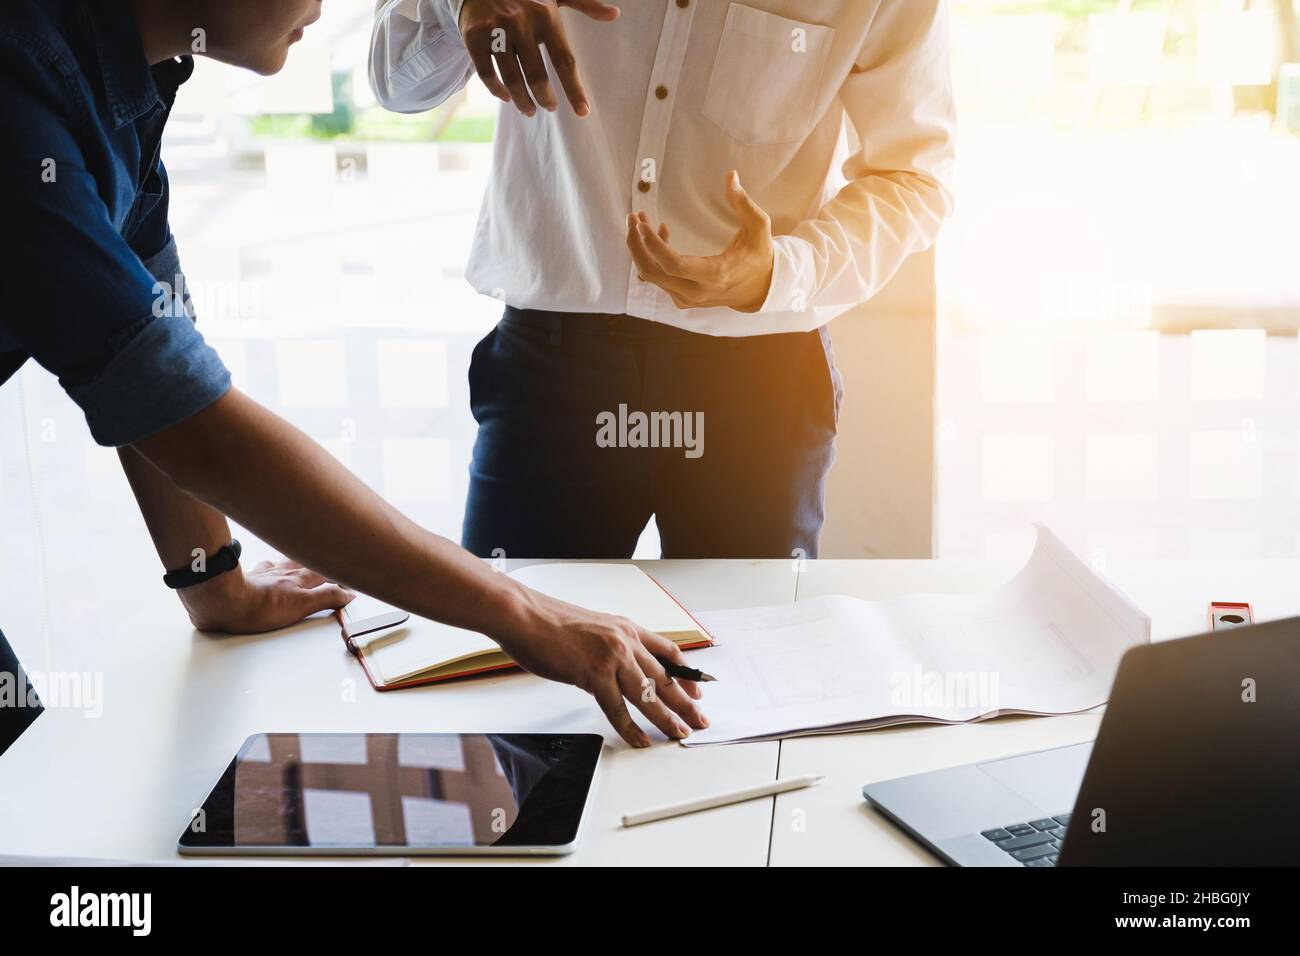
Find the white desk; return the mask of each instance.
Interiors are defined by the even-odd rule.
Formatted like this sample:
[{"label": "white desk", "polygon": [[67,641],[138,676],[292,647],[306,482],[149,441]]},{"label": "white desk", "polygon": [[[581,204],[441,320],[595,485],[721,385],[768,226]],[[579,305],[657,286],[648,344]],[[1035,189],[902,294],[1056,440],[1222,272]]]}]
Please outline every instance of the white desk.
[{"label": "white desk", "polygon": [[[384,694],[374,692],[344,650],[332,620],[313,621],[268,637],[210,638],[192,633],[173,597],[146,574],[130,582],[80,584],[76,599],[60,605],[53,633],[58,668],[103,671],[105,713],[96,721],[71,710],[50,709],[0,761],[0,853],[175,860],[174,839],[244,738],[257,731],[596,731],[609,741],[579,853],[554,863],[708,865],[925,863],[934,861],[865,806],[859,793],[863,782],[1091,738],[1099,716],[1001,720],[974,726],[901,728],[873,733],[687,750],[666,742],[640,753],[619,744],[592,702],[580,691],[517,674]],[[644,562],[643,566],[696,610],[783,602],[832,591],[874,598],[927,590],[976,590],[996,584],[1014,567],[937,562],[813,562],[797,577],[790,561]],[[1122,566],[1111,575],[1154,617],[1157,638],[1198,631],[1208,599],[1252,600],[1261,619],[1300,614],[1300,561],[1177,563]],[[820,788],[624,831],[617,826],[620,814],[643,806],[773,777],[818,772],[831,778]],[[29,670],[45,668],[32,620],[0,622]],[[148,567],[148,553],[122,555],[122,566]]]},{"label": "white desk", "polygon": [[[174,597],[146,575],[143,580],[113,587],[90,581],[54,632],[57,669],[103,671],[104,709],[99,719],[87,719],[79,711],[49,709],[0,760],[0,855],[44,855],[175,861],[175,839],[246,736],[260,731],[404,731],[597,732],[608,740],[578,853],[565,859],[530,863],[762,865],[766,862],[772,803],[766,800],[623,832],[618,823],[624,812],[727,786],[727,781],[767,781],[776,773],[779,743],[692,751],[665,741],[647,751],[633,751],[620,742],[590,698],[579,690],[518,673],[380,694],[373,690],[345,648],[333,619],[314,620],[272,635],[214,638],[193,633]],[[792,601],[796,582],[789,562],[650,562],[654,574],[687,605],[701,610]],[[28,670],[45,669],[38,643],[21,637],[34,631],[34,623],[7,621],[2,626]]]}]

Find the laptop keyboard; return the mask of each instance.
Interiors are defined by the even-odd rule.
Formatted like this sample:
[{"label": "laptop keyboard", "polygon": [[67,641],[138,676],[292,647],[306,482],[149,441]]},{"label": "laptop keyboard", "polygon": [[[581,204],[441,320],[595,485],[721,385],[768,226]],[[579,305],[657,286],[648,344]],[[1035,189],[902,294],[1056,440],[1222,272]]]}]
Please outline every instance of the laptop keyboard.
[{"label": "laptop keyboard", "polygon": [[1071,814],[1067,813],[1058,816],[1011,824],[990,830],[982,831],[981,835],[1026,867],[1048,867],[1055,866],[1064,841]]}]

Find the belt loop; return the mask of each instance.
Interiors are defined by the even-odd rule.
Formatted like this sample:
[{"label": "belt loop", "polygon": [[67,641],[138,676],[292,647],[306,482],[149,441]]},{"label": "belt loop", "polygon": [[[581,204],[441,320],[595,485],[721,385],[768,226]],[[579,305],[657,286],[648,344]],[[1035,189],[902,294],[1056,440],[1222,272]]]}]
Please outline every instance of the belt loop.
[{"label": "belt loop", "polygon": [[562,345],[563,339],[563,315],[560,313],[553,313],[551,317],[552,323],[552,327],[550,339],[550,344],[554,347],[558,347]]}]

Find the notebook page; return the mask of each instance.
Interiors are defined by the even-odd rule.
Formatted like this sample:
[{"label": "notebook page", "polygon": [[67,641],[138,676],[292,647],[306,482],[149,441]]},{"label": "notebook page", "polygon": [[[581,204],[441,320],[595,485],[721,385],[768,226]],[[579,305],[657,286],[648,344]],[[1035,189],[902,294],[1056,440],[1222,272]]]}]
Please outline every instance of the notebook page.
[{"label": "notebook page", "polygon": [[595,610],[625,617],[656,633],[699,632],[700,626],[673,598],[650,577],[634,565],[594,563],[549,563],[528,566],[510,573],[520,583],[557,599]]},{"label": "notebook page", "polygon": [[[358,648],[364,652],[367,664],[377,681],[383,684],[401,682],[437,665],[496,650],[498,646],[486,636],[412,615],[404,625],[354,638]],[[346,609],[347,618],[356,622],[393,609],[389,605],[365,595],[359,595]]]}]

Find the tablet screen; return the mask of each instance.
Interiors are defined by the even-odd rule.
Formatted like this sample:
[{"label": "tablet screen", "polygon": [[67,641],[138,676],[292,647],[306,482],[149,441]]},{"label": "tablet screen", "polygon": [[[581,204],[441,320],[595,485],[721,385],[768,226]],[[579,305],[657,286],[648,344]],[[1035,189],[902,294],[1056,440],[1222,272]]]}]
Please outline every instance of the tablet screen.
[{"label": "tablet screen", "polygon": [[259,734],[249,737],[178,841],[182,852],[359,852],[394,853],[502,851],[564,852],[575,840],[603,741],[599,735],[478,734]]}]

